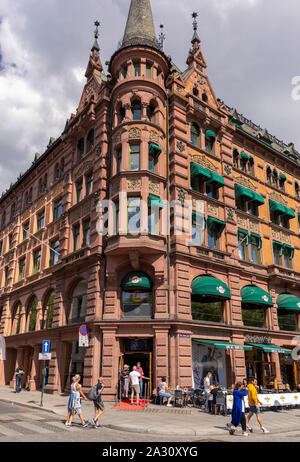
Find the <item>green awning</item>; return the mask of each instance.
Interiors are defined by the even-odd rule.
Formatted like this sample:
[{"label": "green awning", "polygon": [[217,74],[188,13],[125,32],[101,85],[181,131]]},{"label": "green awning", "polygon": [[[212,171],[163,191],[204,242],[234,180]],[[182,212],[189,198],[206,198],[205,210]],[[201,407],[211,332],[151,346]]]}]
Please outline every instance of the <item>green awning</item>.
[{"label": "green awning", "polygon": [[266,168],[267,172],[270,172],[271,174],[272,171],[270,166],[267,166]]},{"label": "green awning", "polygon": [[241,152],[240,157],[241,155],[241,158],[245,160],[249,160],[250,158],[245,152]]},{"label": "green awning", "polygon": [[210,130],[206,130],[205,135],[207,137],[211,137],[215,139],[216,139],[216,135],[214,131]]},{"label": "green awning", "polygon": [[151,288],[151,282],[147,275],[145,273],[139,272],[132,272],[126,276],[122,283],[122,288],[125,289],[145,289],[150,290]]},{"label": "green awning", "polygon": [[191,285],[192,291],[192,295],[199,295],[214,296],[221,297],[225,299],[231,299],[231,294],[229,289],[227,285],[223,282],[216,278],[208,276],[199,276],[194,279]]},{"label": "green awning", "polygon": [[211,172],[211,179],[207,182],[210,183],[214,183],[217,188],[219,188],[225,185],[225,181],[223,177],[212,171]]},{"label": "green awning", "polygon": [[148,208],[157,207],[161,209],[165,208],[164,207],[164,203],[163,202],[160,198],[150,195],[148,198]]},{"label": "green awning", "polygon": [[273,306],[273,303],[270,294],[262,289],[258,287],[254,286],[247,286],[241,289],[241,291],[242,303],[246,304],[261,305],[269,306]]},{"label": "green awning", "polygon": [[203,182],[208,181],[211,179],[211,172],[212,171],[208,170],[200,165],[195,163],[191,163],[191,177],[193,178],[196,176],[201,176],[203,181]]},{"label": "green awning", "polygon": [[207,345],[208,344],[213,345],[217,348],[215,349],[226,350],[238,350],[251,351],[252,349],[253,348],[247,345],[241,345],[224,341],[203,340],[199,339],[192,339],[193,341],[194,342]]},{"label": "green awning", "polygon": [[233,148],[233,153],[235,156],[240,154],[239,153],[239,152],[237,148]]},{"label": "green awning", "polygon": [[283,247],[282,252],[285,255],[290,256],[290,258],[294,258],[295,252],[295,251],[294,247],[285,244]]},{"label": "green awning", "polygon": [[260,235],[259,237],[259,235],[255,233],[251,233],[249,237],[249,243],[251,244],[257,240],[258,240],[259,244],[259,249],[262,249],[262,239]]},{"label": "green awning", "polygon": [[281,294],[283,295],[279,295],[277,299],[277,303],[278,309],[289,310],[300,311],[300,298],[297,297],[293,295],[287,294]]},{"label": "green awning", "polygon": [[263,205],[265,201],[263,197],[259,194],[254,191],[248,189],[243,186],[235,184],[235,192],[236,198],[243,197],[249,202],[254,202],[258,204],[259,205]]},{"label": "green awning", "polygon": [[289,354],[293,351],[282,347],[279,347],[271,344],[265,345],[267,344],[249,343],[246,344],[256,348],[261,349],[265,352],[276,353]]},{"label": "green awning", "polygon": [[280,176],[279,176],[281,180],[282,180],[286,181],[287,179],[286,175],[282,173],[280,173]]},{"label": "green awning", "polygon": [[158,146],[152,143],[149,143],[149,153],[154,155],[158,155],[162,152],[162,148],[161,148]]},{"label": "green awning", "polygon": [[252,165],[254,163],[254,159],[251,155],[249,158],[249,161]]},{"label": "green awning", "polygon": [[275,213],[275,212],[281,215],[289,217],[289,219],[295,218],[296,217],[295,212],[291,209],[279,203],[272,200],[269,200],[269,204],[270,210],[271,212]]},{"label": "green awning", "polygon": [[244,236],[248,235],[248,231],[242,229],[238,229],[238,233],[245,235]]},{"label": "green awning", "polygon": [[222,221],[215,218],[209,217],[207,220],[208,231],[213,231],[214,229],[216,233],[220,236],[224,230],[226,226],[226,223]]}]

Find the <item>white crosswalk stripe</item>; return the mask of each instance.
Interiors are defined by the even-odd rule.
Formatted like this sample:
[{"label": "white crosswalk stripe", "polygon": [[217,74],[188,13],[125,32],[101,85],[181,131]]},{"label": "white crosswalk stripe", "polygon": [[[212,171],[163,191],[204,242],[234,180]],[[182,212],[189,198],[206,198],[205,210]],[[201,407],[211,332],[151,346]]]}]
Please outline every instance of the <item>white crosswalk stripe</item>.
[{"label": "white crosswalk stripe", "polygon": [[30,430],[34,433],[41,434],[47,434],[51,433],[51,431],[40,426],[39,425],[37,421],[35,424],[27,422],[22,423],[24,424],[19,423],[13,424],[15,425],[17,430],[19,429],[23,429]]}]

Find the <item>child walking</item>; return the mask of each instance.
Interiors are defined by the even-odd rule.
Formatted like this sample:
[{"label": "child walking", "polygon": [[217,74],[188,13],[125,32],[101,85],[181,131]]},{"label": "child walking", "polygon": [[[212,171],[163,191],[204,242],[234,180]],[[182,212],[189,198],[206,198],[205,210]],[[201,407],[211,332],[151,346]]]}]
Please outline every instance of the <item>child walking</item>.
[{"label": "child walking", "polygon": [[81,386],[78,382],[75,385],[75,393],[71,393],[68,404],[68,412],[70,416],[70,417],[67,424],[66,422],[66,427],[71,428],[72,419],[74,415],[78,415],[79,418],[83,427],[87,427],[89,424],[89,422],[84,420],[81,409],[81,400],[80,398]]},{"label": "child walking", "polygon": [[105,411],[104,408],[104,404],[102,400],[102,393],[104,389],[103,380],[102,376],[98,379],[98,383],[96,387],[97,393],[97,399],[93,401],[95,410],[95,415],[93,420],[92,418],[92,422],[95,428],[102,428],[102,424],[99,424],[98,419],[102,416]]}]

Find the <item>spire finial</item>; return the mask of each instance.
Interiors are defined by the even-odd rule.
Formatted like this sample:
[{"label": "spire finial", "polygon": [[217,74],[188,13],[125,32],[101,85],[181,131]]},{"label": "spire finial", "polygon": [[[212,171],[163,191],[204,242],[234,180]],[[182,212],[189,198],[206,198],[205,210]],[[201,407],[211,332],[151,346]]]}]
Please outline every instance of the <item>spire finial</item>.
[{"label": "spire finial", "polygon": [[196,43],[200,44],[201,42],[200,38],[199,38],[197,30],[198,30],[198,26],[197,17],[199,16],[198,12],[194,12],[192,13],[193,23],[193,27],[194,33],[193,38],[191,43],[194,45]]},{"label": "spire finial", "polygon": [[93,47],[91,51],[97,50],[95,51],[100,51],[100,49],[98,41],[99,36],[99,32],[98,28],[99,28],[101,24],[100,23],[97,19],[94,23],[94,24],[96,27],[95,31],[94,32],[94,37],[95,39]]},{"label": "spire finial", "polygon": [[160,26],[161,32],[159,36],[159,38],[158,45],[160,50],[163,50],[164,42],[166,38],[166,37],[164,33],[164,26],[162,23]]}]

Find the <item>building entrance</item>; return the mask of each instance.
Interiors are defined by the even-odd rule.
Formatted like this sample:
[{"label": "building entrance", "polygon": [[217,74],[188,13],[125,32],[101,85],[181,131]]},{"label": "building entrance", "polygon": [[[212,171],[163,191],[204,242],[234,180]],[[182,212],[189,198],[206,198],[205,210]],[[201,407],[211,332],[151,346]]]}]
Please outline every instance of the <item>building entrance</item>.
[{"label": "building entrance", "polygon": [[130,373],[134,365],[135,367],[139,361],[144,373],[145,378],[146,376],[150,380],[143,380],[143,396],[145,396],[147,390],[148,396],[151,396],[152,390],[152,386],[153,378],[152,371],[153,367],[152,362],[152,340],[145,340],[143,339],[139,340],[124,340],[123,342],[122,349],[123,353],[121,357],[120,370],[122,371],[125,364],[130,367]]}]

